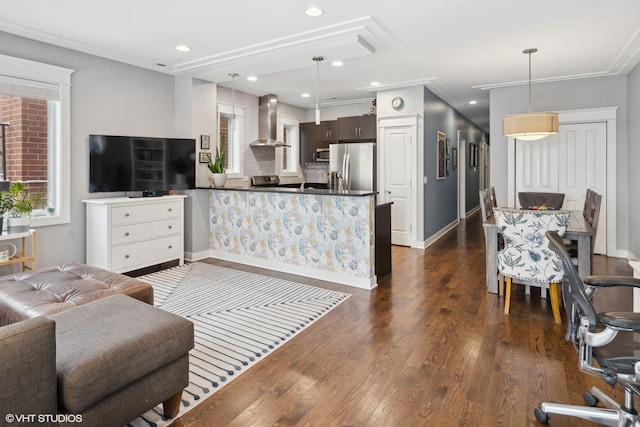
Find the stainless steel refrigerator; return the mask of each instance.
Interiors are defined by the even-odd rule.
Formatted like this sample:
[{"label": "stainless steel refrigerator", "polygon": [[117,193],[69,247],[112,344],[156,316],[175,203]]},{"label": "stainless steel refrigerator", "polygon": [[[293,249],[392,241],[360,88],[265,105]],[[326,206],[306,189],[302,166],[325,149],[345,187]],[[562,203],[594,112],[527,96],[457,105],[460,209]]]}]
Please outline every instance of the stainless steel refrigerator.
[{"label": "stainless steel refrigerator", "polygon": [[376,143],[372,142],[364,142],[360,143],[346,143],[330,144],[330,172],[342,172],[343,186],[344,190],[376,191],[377,187],[377,170]]}]

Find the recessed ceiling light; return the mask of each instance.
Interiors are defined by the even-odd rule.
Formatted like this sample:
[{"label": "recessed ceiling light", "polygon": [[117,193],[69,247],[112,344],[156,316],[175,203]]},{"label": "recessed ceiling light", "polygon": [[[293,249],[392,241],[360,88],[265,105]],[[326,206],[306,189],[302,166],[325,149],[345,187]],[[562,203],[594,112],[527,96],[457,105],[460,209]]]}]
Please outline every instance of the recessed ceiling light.
[{"label": "recessed ceiling light", "polygon": [[174,48],[177,50],[181,52],[187,52],[191,51],[191,48],[185,45],[178,45]]},{"label": "recessed ceiling light", "polygon": [[336,60],[332,62],[331,65],[335,67],[340,67],[344,65],[344,63],[343,62],[339,60]]},{"label": "recessed ceiling light", "polygon": [[469,101],[469,104],[472,105],[476,105],[477,103],[477,101],[476,100],[473,100]]},{"label": "recessed ceiling light", "polygon": [[258,80],[259,79],[255,76],[248,76],[247,79],[248,81],[252,81],[253,82]]},{"label": "recessed ceiling light", "polygon": [[310,97],[310,94],[308,93],[303,93],[302,92],[301,97],[306,98]]},{"label": "recessed ceiling light", "polygon": [[369,85],[374,86],[379,86],[381,83],[378,81],[373,81],[369,83],[371,84]]},{"label": "recessed ceiling light", "polygon": [[316,17],[320,16],[324,14],[324,11],[321,9],[317,7],[310,7],[306,9],[305,8],[304,13],[305,15],[311,17]]}]

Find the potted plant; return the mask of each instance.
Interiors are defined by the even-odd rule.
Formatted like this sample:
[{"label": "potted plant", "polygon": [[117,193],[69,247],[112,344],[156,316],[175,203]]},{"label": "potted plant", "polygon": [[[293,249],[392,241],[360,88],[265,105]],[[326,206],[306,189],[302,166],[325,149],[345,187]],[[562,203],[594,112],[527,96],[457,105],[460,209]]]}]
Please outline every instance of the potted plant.
[{"label": "potted plant", "polygon": [[11,205],[8,211],[8,216],[7,229],[15,232],[28,231],[30,224],[31,214],[33,210],[40,202],[40,198],[29,193],[26,184],[20,181],[16,181],[11,184],[8,192],[4,191],[0,197],[6,204],[10,199]]},{"label": "potted plant", "polygon": [[208,167],[212,174],[213,178],[213,182],[215,187],[224,187],[227,177],[224,166],[225,164],[225,158],[224,154],[220,152],[218,147],[216,147],[215,159],[213,161],[210,155],[209,158]]},{"label": "potted plant", "polygon": [[13,206],[13,199],[9,191],[2,191],[0,194],[0,234],[2,233],[4,222],[4,218],[11,210]]}]

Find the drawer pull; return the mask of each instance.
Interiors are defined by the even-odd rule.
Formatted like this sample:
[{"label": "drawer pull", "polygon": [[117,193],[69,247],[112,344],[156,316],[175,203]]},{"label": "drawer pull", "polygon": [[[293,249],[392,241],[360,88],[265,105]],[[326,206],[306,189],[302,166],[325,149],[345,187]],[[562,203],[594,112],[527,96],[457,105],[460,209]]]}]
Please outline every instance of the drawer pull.
[{"label": "drawer pull", "polygon": [[168,249],[172,249],[172,245],[170,245],[169,244]]},{"label": "drawer pull", "polygon": [[127,254],[126,256],[125,254],[125,259],[129,259],[130,257],[131,256]]},{"label": "drawer pull", "polygon": [[171,212],[172,212],[172,208],[168,208],[168,211]]},{"label": "drawer pull", "polygon": [[172,225],[170,225],[169,224],[168,229],[172,229]]},{"label": "drawer pull", "polygon": [[125,235],[127,237],[131,234],[128,232],[126,232]]},{"label": "drawer pull", "polygon": [[129,217],[131,215],[129,213],[125,213],[125,217]]}]

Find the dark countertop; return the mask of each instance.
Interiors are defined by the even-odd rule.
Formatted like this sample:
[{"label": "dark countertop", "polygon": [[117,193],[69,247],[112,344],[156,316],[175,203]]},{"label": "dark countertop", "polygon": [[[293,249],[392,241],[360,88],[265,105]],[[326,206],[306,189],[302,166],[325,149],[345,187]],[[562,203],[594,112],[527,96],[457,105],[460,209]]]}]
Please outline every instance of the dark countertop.
[{"label": "dark countertop", "polygon": [[378,193],[373,191],[338,190],[307,188],[302,189],[300,188],[292,188],[281,186],[276,186],[272,187],[256,187],[234,188],[218,188],[198,187],[199,189],[216,190],[242,191],[255,192],[269,192],[293,194],[324,195],[358,197],[375,195]]}]

